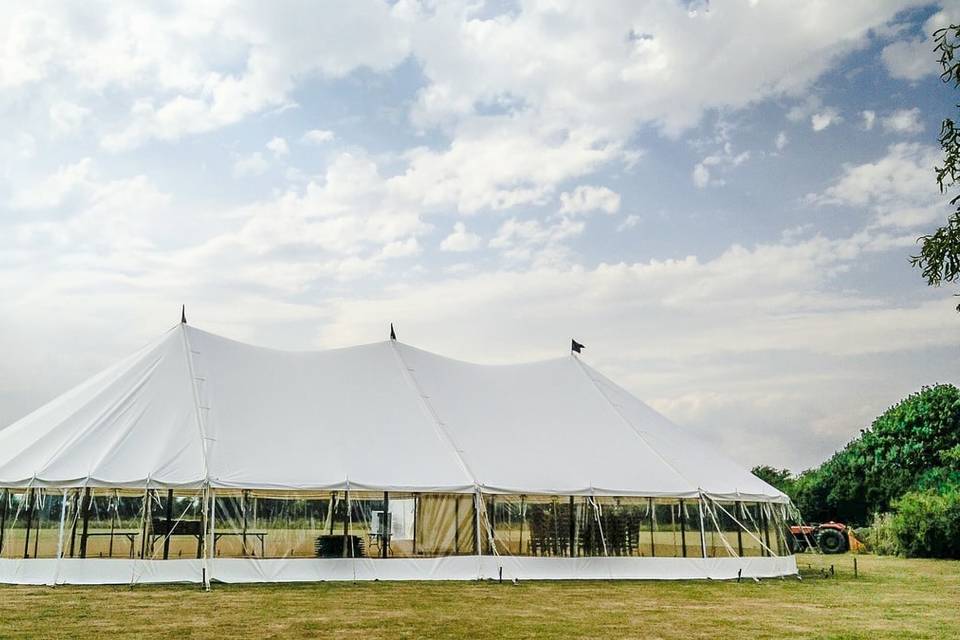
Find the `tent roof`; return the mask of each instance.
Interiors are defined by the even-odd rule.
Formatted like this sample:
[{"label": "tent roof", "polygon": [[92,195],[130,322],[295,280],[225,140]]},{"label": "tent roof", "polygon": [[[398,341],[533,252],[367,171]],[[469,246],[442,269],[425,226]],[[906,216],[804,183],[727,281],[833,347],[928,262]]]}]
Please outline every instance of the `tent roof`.
[{"label": "tent roof", "polygon": [[287,352],[246,345],[180,323],[149,345],[0,432],[0,486],[202,486],[298,490],[483,491],[507,493],[693,497],[702,491],[717,498],[786,501],[785,496],[675,425],[574,356],[520,365],[486,366],[453,360],[393,341],[319,352]]}]

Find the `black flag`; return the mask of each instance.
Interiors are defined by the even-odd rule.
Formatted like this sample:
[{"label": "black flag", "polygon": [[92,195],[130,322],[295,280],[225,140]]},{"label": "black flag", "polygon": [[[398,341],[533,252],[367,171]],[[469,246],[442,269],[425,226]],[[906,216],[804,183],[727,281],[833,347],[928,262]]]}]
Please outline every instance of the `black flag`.
[{"label": "black flag", "polygon": [[571,349],[573,352],[580,353],[583,348],[586,346],[582,344],[573,339],[571,342]]},{"label": "black flag", "polygon": [[390,325],[390,339],[394,341],[397,339],[392,322]]},{"label": "black flag", "polygon": [[182,305],[182,308],[181,323],[186,325],[187,321],[185,314],[185,305]]}]

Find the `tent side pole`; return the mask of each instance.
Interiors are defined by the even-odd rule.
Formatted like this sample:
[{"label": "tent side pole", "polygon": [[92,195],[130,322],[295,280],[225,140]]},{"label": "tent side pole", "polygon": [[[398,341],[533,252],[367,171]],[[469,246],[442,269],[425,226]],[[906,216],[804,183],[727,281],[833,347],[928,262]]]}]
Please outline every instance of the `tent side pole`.
[{"label": "tent side pole", "polygon": [[199,550],[201,558],[202,580],[202,585],[205,590],[209,591],[210,587],[208,561],[208,544],[207,528],[209,524],[210,517],[209,500],[212,492],[208,483],[205,483],[202,492],[202,506],[201,529],[199,544]]},{"label": "tent side pole", "polygon": [[[217,543],[216,528],[216,498],[215,489],[210,487],[209,530],[208,546],[209,552],[209,565],[211,568],[216,557],[216,547]],[[207,588],[209,588],[211,578],[209,569],[207,575]]]},{"label": "tent side pole", "polygon": [[149,500],[149,489],[145,488],[144,496],[141,506],[141,521],[140,525],[141,537],[141,547],[139,555],[140,559],[146,558],[147,536],[148,531],[147,526],[147,511]]},{"label": "tent side pole", "polygon": [[686,538],[686,517],[685,504],[683,499],[679,499],[680,509],[680,527],[681,535],[682,557],[687,557]]},{"label": "tent side pole", "polygon": [[69,551],[69,555],[72,559],[75,554],[77,524],[79,520],[79,499],[80,493],[79,489],[73,492],[71,499],[73,503],[71,529],[71,534]]},{"label": "tent side pole", "polygon": [[169,559],[170,542],[172,531],[173,505],[173,489],[168,489],[167,494],[167,503],[165,511],[165,533],[163,551],[163,560]]},{"label": "tent side pole", "polygon": [[575,526],[576,524],[574,515],[575,509],[575,500],[574,496],[570,496],[569,501],[569,520],[568,533],[570,549],[569,550],[569,557],[573,557],[576,555]]},{"label": "tent side pole", "polygon": [[83,521],[80,546],[80,555],[81,559],[86,558],[88,542],[90,508],[91,500],[92,502],[91,490],[88,486],[84,491],[84,495],[82,503],[83,507]]},{"label": "tent side pole", "polygon": [[481,499],[481,495],[478,488],[474,494],[473,507],[473,514],[474,534],[475,538],[474,543],[474,551],[477,556],[481,555],[480,519]]},{"label": "tent side pole", "polygon": [[455,498],[454,531],[454,553],[459,555],[460,549],[459,535],[460,523],[460,497],[458,494]]},{"label": "tent side pole", "polygon": [[525,496],[521,495],[519,512],[520,518],[519,546],[517,554],[519,555],[523,555],[523,544],[524,522],[525,518],[524,513],[524,508]]},{"label": "tent side pole", "polygon": [[412,552],[415,557],[417,554],[417,527],[418,523],[419,499],[419,494],[414,494],[414,505],[413,528]]},{"label": "tent side pole", "polygon": [[248,555],[247,550],[247,541],[248,519],[247,514],[248,490],[244,490],[241,494],[242,529],[242,547],[243,551],[242,554],[245,558]]},{"label": "tent side pole", "polygon": [[113,500],[113,508],[111,516],[111,520],[108,551],[108,557],[112,557],[113,555],[115,532],[118,518],[119,500],[119,492],[115,489]]},{"label": "tent side pole", "polygon": [[381,523],[379,523],[385,530],[380,530],[381,538],[381,558],[387,558],[391,535],[392,523],[389,510],[389,494],[385,491],[383,494],[383,514]]},{"label": "tent side pole", "polygon": [[63,556],[64,539],[65,525],[66,509],[68,493],[68,490],[64,489],[62,494],[61,503],[61,512],[58,533],[58,540],[56,556],[58,560]]},{"label": "tent side pole", "polygon": [[[738,553],[739,557],[743,557],[744,553],[743,552],[742,527],[737,526],[737,533]],[[742,503],[738,501],[735,504],[735,509],[739,517],[742,511]]]},{"label": "tent side pole", "polygon": [[[350,499],[350,494],[349,489],[345,492],[345,507],[343,525],[343,533],[342,556],[344,558],[348,557],[348,546],[352,547],[349,539],[349,527],[352,517]],[[350,550],[350,556],[352,556],[352,548]]]},{"label": "tent side pole", "polygon": [[698,510],[700,522],[701,545],[703,558],[707,558],[707,552],[705,534],[703,511],[703,498],[702,493],[698,498]]},{"label": "tent side pole", "polygon": [[9,490],[4,489],[2,495],[2,503],[0,503],[0,556],[1,558],[4,545],[4,536],[8,506],[9,496]]},{"label": "tent side pole", "polygon": [[29,553],[30,533],[32,522],[32,518],[34,506],[34,495],[35,489],[30,489],[27,495],[28,504],[27,515],[24,550],[23,554],[23,558],[29,558]]},{"label": "tent side pole", "polygon": [[767,550],[766,552],[768,556],[772,554],[770,550],[769,523],[769,517],[767,512],[769,503],[760,503],[761,520],[764,531],[764,537]]},{"label": "tent side pole", "polygon": [[648,500],[650,515],[650,529],[649,527],[651,546],[651,557],[656,557],[655,550],[655,506],[653,502],[653,497],[647,499]]}]

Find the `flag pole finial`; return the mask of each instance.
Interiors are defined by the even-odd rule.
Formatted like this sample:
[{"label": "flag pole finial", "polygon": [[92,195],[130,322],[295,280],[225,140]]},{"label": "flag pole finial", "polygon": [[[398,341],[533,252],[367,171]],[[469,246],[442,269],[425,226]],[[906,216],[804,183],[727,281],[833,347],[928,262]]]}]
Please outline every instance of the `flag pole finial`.
[{"label": "flag pole finial", "polygon": [[390,324],[390,340],[395,341],[397,340],[397,338],[392,321]]},{"label": "flag pole finial", "polygon": [[584,344],[580,343],[573,338],[571,341],[571,351],[577,353],[581,353],[581,350],[585,348]]},{"label": "flag pole finial", "polygon": [[181,324],[187,324],[187,321],[185,313],[185,305],[182,305],[181,316]]}]

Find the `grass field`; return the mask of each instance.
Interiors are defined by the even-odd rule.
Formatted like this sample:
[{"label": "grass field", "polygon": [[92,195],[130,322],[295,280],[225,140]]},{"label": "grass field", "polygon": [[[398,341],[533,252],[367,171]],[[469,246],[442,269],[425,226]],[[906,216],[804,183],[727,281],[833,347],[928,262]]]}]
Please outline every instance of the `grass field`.
[{"label": "grass field", "polygon": [[[0,587],[0,638],[138,637],[143,638],[294,638],[339,637],[372,638],[712,638],[716,637],[761,638],[960,638],[960,562],[858,556],[860,578],[853,578],[853,556],[816,556],[808,554],[798,558],[804,578],[753,582],[528,582],[516,585],[485,583],[334,583],[270,586],[215,585],[209,594],[190,586],[86,587]],[[832,563],[836,569],[835,577],[822,577]]]}]

